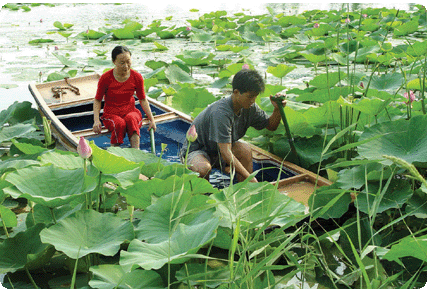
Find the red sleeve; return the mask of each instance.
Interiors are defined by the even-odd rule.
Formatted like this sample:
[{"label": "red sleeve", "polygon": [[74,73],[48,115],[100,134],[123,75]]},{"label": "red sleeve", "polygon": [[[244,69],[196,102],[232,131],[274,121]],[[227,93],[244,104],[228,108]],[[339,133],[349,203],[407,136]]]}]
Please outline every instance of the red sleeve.
[{"label": "red sleeve", "polygon": [[144,82],[143,78],[141,74],[137,72],[135,72],[136,86],[136,94],[139,100],[146,99],[145,91],[144,86]]},{"label": "red sleeve", "polygon": [[105,95],[108,88],[107,75],[108,72],[107,72],[102,75],[101,76],[98,82],[97,91],[95,97],[96,100],[102,101],[102,100]]}]

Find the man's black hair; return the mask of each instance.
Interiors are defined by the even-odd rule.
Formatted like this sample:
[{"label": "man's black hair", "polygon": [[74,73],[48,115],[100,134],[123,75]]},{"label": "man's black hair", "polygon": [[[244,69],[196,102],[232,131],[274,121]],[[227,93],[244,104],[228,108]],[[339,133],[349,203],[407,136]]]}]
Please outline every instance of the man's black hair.
[{"label": "man's black hair", "polygon": [[239,90],[240,94],[243,94],[247,92],[254,92],[258,94],[265,90],[265,86],[264,81],[260,74],[257,71],[249,69],[243,69],[235,74],[232,82],[233,92],[235,89]]}]

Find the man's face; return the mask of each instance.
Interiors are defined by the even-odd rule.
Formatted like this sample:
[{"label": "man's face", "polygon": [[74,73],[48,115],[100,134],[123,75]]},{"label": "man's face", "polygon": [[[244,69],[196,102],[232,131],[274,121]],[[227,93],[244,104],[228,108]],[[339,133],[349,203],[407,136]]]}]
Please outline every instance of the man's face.
[{"label": "man's face", "polygon": [[248,109],[249,108],[254,104],[256,99],[258,95],[258,93],[250,91],[242,94],[241,95],[239,91],[238,94],[238,99],[240,104],[242,108]]}]

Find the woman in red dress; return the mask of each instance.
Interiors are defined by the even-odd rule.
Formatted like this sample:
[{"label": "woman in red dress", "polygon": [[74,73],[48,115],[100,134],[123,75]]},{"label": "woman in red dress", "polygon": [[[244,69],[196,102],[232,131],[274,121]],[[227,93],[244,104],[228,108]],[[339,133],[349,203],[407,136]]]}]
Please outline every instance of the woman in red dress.
[{"label": "woman in red dress", "polygon": [[[127,132],[132,148],[139,149],[140,139],[140,130],[142,123],[142,114],[135,106],[135,102],[134,95],[135,93],[140,102],[142,108],[149,120],[149,125],[148,130],[152,129],[156,130],[156,125],[144,91],[144,82],[141,74],[131,68],[131,52],[125,46],[116,46],[112,52],[112,60],[115,67],[102,75],[99,80],[93,108],[94,112],[94,120],[93,131],[98,134],[101,132],[101,119],[106,128],[111,132],[111,146],[118,146],[123,143],[123,140]],[[103,116],[100,119],[101,101],[105,99]]]}]

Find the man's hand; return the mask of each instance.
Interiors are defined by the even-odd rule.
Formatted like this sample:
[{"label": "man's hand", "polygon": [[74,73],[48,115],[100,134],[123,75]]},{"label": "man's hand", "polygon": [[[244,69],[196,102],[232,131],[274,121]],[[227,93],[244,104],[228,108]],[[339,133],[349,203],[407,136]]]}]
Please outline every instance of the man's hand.
[{"label": "man's hand", "polygon": [[278,109],[278,105],[275,100],[277,99],[281,99],[282,101],[282,106],[285,107],[287,102],[286,99],[286,94],[285,94],[278,93],[278,94],[274,95],[276,96],[270,95],[270,100],[275,109]]}]

